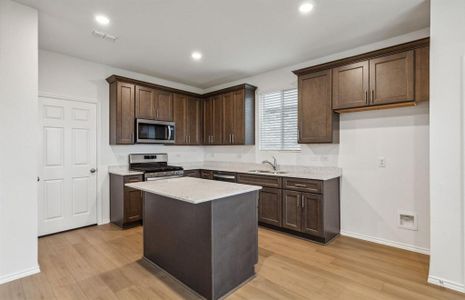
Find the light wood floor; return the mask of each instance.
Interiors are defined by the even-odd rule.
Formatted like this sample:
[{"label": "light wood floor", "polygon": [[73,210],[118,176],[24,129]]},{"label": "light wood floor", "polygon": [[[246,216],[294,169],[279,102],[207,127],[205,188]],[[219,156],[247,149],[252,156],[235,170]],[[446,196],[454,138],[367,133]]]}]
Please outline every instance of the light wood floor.
[{"label": "light wood floor", "polygon": [[[265,229],[259,229],[259,262],[256,267],[257,277],[231,295],[227,299],[409,299],[465,299],[464,295],[426,284],[429,263],[427,256],[344,237],[339,237],[329,245],[323,246]],[[122,231],[113,225],[105,225],[87,228],[55,235],[39,239],[39,260],[42,273],[11,282],[0,286],[0,299],[180,299],[197,299],[193,294],[162,271],[149,266],[141,261],[142,251],[142,227]]]}]

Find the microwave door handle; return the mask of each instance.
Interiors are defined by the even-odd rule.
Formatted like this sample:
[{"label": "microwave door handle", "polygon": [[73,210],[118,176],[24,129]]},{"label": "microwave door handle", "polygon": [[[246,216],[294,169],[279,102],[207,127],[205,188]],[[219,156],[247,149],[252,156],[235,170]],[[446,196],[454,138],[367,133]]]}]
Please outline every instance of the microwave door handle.
[{"label": "microwave door handle", "polygon": [[168,133],[168,141],[172,140],[171,139],[172,134],[172,130],[171,126],[168,125],[167,127]]}]

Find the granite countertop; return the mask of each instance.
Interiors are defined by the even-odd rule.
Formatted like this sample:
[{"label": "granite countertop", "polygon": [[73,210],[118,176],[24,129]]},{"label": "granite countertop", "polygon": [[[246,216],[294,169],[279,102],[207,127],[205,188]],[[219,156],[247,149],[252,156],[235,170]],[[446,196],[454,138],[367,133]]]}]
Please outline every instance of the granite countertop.
[{"label": "granite countertop", "polygon": [[[204,169],[209,170],[260,175],[265,176],[270,176],[287,177],[320,180],[328,180],[342,176],[342,169],[335,167],[320,167],[298,166],[282,165],[279,170],[286,172],[281,174],[266,173],[250,172],[253,170],[271,170],[271,168],[263,165],[264,164],[236,162],[219,162],[208,161],[204,162],[195,162],[191,163],[181,162],[178,163],[174,162],[169,162],[169,165],[180,166],[187,170]],[[109,173],[123,176],[134,175],[140,175],[144,172],[130,171],[127,166],[109,166]]]},{"label": "granite countertop", "polygon": [[133,171],[129,170],[129,166],[125,165],[127,166],[109,166],[108,168],[108,172],[111,174],[119,175],[121,176],[138,175],[142,175],[145,173],[138,171]]},{"label": "granite countertop", "polygon": [[217,181],[188,177],[180,177],[178,178],[164,179],[160,180],[132,183],[125,184],[129,187],[151,193],[195,204],[211,201],[223,198],[260,190],[262,187]]},{"label": "granite countertop", "polygon": [[284,171],[285,173],[278,174],[251,172],[253,170],[271,170],[271,168],[261,164],[253,163],[231,162],[213,162],[205,161],[207,162],[189,163],[170,163],[170,164],[183,167],[186,170],[204,169],[209,170],[229,172],[240,173],[253,174],[265,176],[270,176],[287,177],[320,180],[328,180],[342,176],[342,169],[337,167],[315,167],[297,166],[281,165],[278,171]]}]

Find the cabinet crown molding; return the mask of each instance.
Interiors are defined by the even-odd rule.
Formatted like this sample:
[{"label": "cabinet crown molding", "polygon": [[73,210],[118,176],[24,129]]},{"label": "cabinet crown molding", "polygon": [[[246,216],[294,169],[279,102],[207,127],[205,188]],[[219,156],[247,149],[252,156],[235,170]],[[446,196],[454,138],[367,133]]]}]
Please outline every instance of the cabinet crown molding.
[{"label": "cabinet crown molding", "polygon": [[372,51],[333,61],[316,65],[303,68],[293,71],[294,74],[299,75],[321,71],[345,65],[354,63],[365,60],[372,59],[377,57],[406,51],[429,46],[430,42],[430,37],[421,39],[401,44]]}]

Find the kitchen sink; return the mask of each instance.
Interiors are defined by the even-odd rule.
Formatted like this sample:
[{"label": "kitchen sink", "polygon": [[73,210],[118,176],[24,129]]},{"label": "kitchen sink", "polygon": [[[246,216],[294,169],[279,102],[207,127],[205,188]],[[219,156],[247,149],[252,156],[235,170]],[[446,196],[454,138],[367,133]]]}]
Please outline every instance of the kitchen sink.
[{"label": "kitchen sink", "polygon": [[276,175],[281,174],[285,174],[288,172],[282,171],[278,171],[262,170],[251,170],[248,172],[253,173],[270,174]]}]

